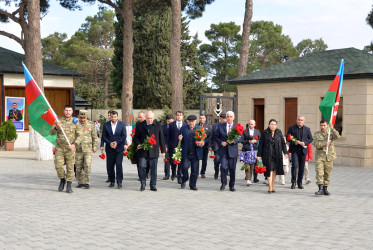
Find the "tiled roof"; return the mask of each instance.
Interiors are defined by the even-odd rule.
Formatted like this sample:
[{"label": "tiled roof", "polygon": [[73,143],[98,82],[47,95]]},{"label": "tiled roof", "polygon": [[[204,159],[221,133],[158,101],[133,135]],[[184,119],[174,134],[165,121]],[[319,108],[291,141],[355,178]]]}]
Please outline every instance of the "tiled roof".
[{"label": "tiled roof", "polygon": [[344,79],[359,78],[373,78],[373,55],[361,50],[353,48],[347,48],[345,49],[340,49],[324,51],[309,53],[302,57],[290,60],[286,62],[266,68],[256,72],[230,80],[229,83],[234,84],[256,83],[271,82],[300,81],[311,80],[318,80],[333,79],[339,70],[341,59],[344,59]]},{"label": "tiled roof", "polygon": [[[25,55],[16,52],[0,47],[0,73],[17,73],[22,74],[24,73],[22,64],[20,63],[25,61]],[[79,77],[83,77],[83,75],[74,71],[70,70],[64,68],[47,62],[43,62],[43,75],[55,75],[66,76]]]}]

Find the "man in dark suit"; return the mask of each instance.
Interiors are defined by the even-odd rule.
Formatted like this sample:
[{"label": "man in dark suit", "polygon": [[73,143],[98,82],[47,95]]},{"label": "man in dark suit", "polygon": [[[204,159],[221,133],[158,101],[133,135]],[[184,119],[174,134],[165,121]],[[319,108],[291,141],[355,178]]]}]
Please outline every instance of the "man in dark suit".
[{"label": "man in dark suit", "polygon": [[21,111],[17,108],[17,103],[13,103],[12,105],[12,109],[9,110],[8,119],[12,121],[21,121],[22,119],[22,115]]},{"label": "man in dark suit", "polygon": [[[136,130],[135,134],[133,138],[135,146],[138,149],[137,154],[140,176],[140,180],[141,184],[140,191],[144,191],[146,184],[146,168],[148,163],[150,166],[150,171],[151,175],[150,182],[150,191],[157,191],[156,185],[157,173],[157,166],[159,155],[159,148],[161,148],[161,156],[164,157],[166,149],[165,144],[164,136],[162,130],[161,125],[158,121],[154,120],[154,114],[151,110],[146,113],[146,120],[140,123],[136,126]],[[156,143],[153,147],[148,150],[143,150],[142,146],[148,135],[150,139],[154,135]]]},{"label": "man in dark suit", "polygon": [[[180,132],[181,127],[186,125],[188,124],[183,121],[184,117],[182,111],[178,111],[175,113],[176,117],[176,121],[170,123],[169,129],[168,140],[166,143],[167,144],[169,148],[168,147],[169,156],[172,157],[174,150],[177,146],[178,142],[179,139],[178,139]],[[174,180],[176,177],[176,166],[173,162],[172,160],[170,161],[172,170],[171,180]],[[179,165],[177,169],[177,173],[178,183],[181,184],[182,169],[183,168]]]},{"label": "man in dark suit", "polygon": [[214,179],[218,179],[220,163],[220,157],[218,153],[219,146],[215,139],[215,136],[217,129],[219,123],[225,123],[226,121],[226,115],[224,114],[220,114],[218,123],[213,124],[211,133],[210,138],[210,146],[209,150],[214,152],[215,157],[214,160],[214,171],[215,169]]},{"label": "man in dark suit", "polygon": [[[107,156],[107,166],[110,184],[109,187],[114,187],[115,180],[117,182],[118,188],[122,188],[123,172],[122,165],[124,148],[125,149],[127,148],[126,137],[127,137],[126,128],[124,123],[118,120],[118,113],[115,111],[111,111],[111,121],[106,122],[104,125],[102,138],[106,144],[105,148]],[[116,167],[116,169],[113,168]]]},{"label": "man in dark suit", "polygon": [[[171,159],[172,155],[169,155],[168,149],[169,147],[167,144],[168,140],[169,132],[168,134],[170,123],[173,122],[173,115],[167,115],[166,118],[166,123],[162,125],[162,130],[165,138],[166,146],[166,151],[168,156],[168,160],[171,161]],[[170,162],[166,162],[164,163],[164,167],[165,177],[162,179],[164,180],[168,180],[170,177]]]},{"label": "man in dark suit", "polygon": [[[204,141],[196,143],[195,136],[197,128],[201,128],[198,125],[196,128],[196,121],[197,117],[194,115],[190,115],[187,117],[188,125],[183,126],[180,131],[179,140],[181,140],[182,156],[181,165],[183,170],[183,174],[182,179],[181,188],[184,189],[187,181],[189,179],[189,183],[190,189],[196,191],[198,190],[196,186],[197,179],[199,170],[199,162],[203,157],[203,147],[205,143]],[[191,170],[190,179],[189,177],[189,166],[191,166]]]},{"label": "man in dark suit", "polygon": [[[286,136],[291,135],[298,141],[293,142],[290,143],[289,151],[291,154],[292,163],[291,176],[292,174],[291,183],[292,181],[291,189],[295,189],[296,183],[297,183],[299,189],[304,189],[302,184],[302,180],[304,173],[304,169],[306,156],[308,152],[307,145],[313,142],[313,138],[309,127],[304,126],[305,120],[304,116],[298,116],[296,124],[289,127],[288,132]],[[298,171],[298,178],[297,175],[297,169]]]},{"label": "man in dark suit", "polygon": [[204,128],[204,130],[207,136],[205,140],[205,143],[203,147],[203,151],[202,166],[200,174],[201,174],[201,178],[205,178],[206,169],[207,165],[208,156],[211,138],[211,133],[212,127],[205,121],[207,120],[205,115],[201,113],[200,117],[200,121],[199,126]]},{"label": "man in dark suit", "polygon": [[228,134],[233,127],[237,125],[234,121],[234,112],[230,111],[226,112],[227,123],[220,123],[217,128],[215,135],[215,139],[219,146],[218,155],[219,153],[221,164],[221,182],[222,184],[220,190],[223,191],[227,183],[227,178],[228,170],[230,175],[229,188],[232,192],[236,191],[234,187],[235,183],[235,176],[236,166],[238,154],[238,143],[242,143],[242,138],[236,139],[232,141],[228,141]]}]

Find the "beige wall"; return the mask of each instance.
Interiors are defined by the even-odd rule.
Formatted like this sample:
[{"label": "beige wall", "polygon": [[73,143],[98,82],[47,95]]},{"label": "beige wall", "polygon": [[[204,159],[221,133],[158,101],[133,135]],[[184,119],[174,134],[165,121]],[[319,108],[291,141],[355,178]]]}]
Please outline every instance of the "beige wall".
[{"label": "beige wall", "polygon": [[[319,122],[321,118],[321,114],[318,108],[322,97],[324,96],[332,81],[315,81],[272,83],[250,84],[237,85],[238,93],[238,115],[240,123],[245,124],[253,117],[253,98],[265,98],[265,125],[272,118],[278,120],[278,126],[285,134],[288,128],[284,128],[285,112],[284,113],[285,102],[285,98],[298,97],[298,114],[304,115],[306,119],[306,125],[311,128],[312,133],[319,129]],[[373,167],[373,79],[352,79],[350,80],[344,80],[342,92],[343,102],[343,133],[341,138],[336,144],[338,157],[334,164],[341,165]]]},{"label": "beige wall", "polygon": [[[69,88],[73,88],[74,86],[74,78],[71,76],[60,76],[44,75],[43,77],[43,81],[44,87],[54,87]],[[4,74],[4,86],[20,86],[24,87],[25,85],[25,78],[23,74]]]}]

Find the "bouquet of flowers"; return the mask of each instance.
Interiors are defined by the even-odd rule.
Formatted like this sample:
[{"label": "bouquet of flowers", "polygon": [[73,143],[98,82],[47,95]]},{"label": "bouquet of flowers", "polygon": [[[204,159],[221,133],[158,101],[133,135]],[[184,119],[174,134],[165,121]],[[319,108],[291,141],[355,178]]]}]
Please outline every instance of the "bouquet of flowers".
[{"label": "bouquet of flowers", "polygon": [[207,136],[205,132],[203,127],[202,127],[198,129],[196,129],[196,133],[194,137],[195,138],[195,142],[197,145],[201,143],[203,141],[204,141]]},{"label": "bouquet of flowers", "polygon": [[256,166],[255,167],[255,173],[257,173],[262,174],[266,172],[266,168],[263,164],[262,161],[258,161]]},{"label": "bouquet of flowers", "polygon": [[140,149],[147,150],[151,149],[152,147],[153,149],[153,145],[156,145],[155,135],[153,134],[151,137],[149,136],[146,137],[143,144],[140,147]]},{"label": "bouquet of flowers", "polygon": [[164,162],[166,163],[170,163],[170,158],[168,153],[167,151],[165,157]]},{"label": "bouquet of flowers", "polygon": [[181,163],[182,155],[181,150],[182,152],[181,145],[181,140],[179,140],[178,145],[174,150],[174,152],[172,156],[173,163],[176,165],[179,165]]},{"label": "bouquet of flowers", "polygon": [[104,154],[103,150],[101,150],[101,155],[99,155],[100,158],[104,160],[106,157],[105,152]]},{"label": "bouquet of flowers", "polygon": [[239,139],[241,136],[244,130],[243,126],[240,124],[238,124],[231,129],[231,132],[228,133],[228,141],[233,141],[235,139]]},{"label": "bouquet of flowers", "polygon": [[286,139],[289,143],[290,142],[294,144],[297,140],[293,135],[289,134],[288,135]]},{"label": "bouquet of flowers", "polygon": [[249,164],[247,164],[245,163],[241,168],[241,170],[245,170],[245,172],[249,172],[249,168],[250,168]]},{"label": "bouquet of flowers", "polygon": [[135,150],[134,142],[132,142],[132,143],[127,149],[126,155],[123,156],[125,156],[129,159],[131,160],[131,159],[135,158],[136,148]]}]

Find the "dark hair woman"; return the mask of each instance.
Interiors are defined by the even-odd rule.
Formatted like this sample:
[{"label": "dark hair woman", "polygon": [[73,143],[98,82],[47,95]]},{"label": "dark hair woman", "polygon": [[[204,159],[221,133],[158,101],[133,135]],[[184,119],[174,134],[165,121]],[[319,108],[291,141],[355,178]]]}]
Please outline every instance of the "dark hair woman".
[{"label": "dark hair woman", "polygon": [[288,154],[285,142],[281,130],[277,129],[277,122],[275,119],[271,119],[269,122],[268,128],[264,130],[261,137],[259,142],[259,146],[257,155],[257,159],[262,161],[267,170],[264,174],[267,178],[269,187],[268,192],[269,193],[275,192],[274,188],[274,184],[276,179],[276,174],[282,175],[284,174],[283,167],[283,159],[282,152],[287,159]]}]

